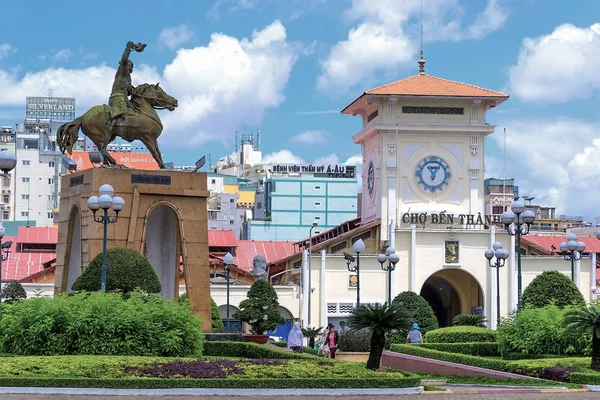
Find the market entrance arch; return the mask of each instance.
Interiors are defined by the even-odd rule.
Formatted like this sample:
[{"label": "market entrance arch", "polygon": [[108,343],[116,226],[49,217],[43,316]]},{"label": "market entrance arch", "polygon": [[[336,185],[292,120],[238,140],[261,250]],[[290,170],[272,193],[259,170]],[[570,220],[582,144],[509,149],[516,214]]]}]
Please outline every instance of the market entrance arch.
[{"label": "market entrance arch", "polygon": [[431,306],[441,327],[451,326],[453,318],[460,314],[484,314],[484,295],[482,287],[472,275],[464,270],[454,268],[440,270],[431,275],[425,282],[421,288],[420,295],[425,298]]}]

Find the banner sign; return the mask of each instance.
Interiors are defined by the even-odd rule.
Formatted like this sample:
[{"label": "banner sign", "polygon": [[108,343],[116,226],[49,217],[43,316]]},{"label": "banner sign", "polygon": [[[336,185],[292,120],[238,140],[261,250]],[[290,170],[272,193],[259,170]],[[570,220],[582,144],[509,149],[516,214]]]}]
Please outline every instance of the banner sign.
[{"label": "banner sign", "polygon": [[26,119],[44,119],[56,121],[71,121],[75,119],[75,98],[45,97],[26,97]]}]

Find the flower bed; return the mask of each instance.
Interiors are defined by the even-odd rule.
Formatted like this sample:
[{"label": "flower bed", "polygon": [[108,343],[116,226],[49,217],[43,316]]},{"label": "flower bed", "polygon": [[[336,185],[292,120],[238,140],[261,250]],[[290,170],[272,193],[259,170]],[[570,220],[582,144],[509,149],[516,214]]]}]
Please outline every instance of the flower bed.
[{"label": "flower bed", "polygon": [[0,386],[79,387],[102,388],[388,388],[415,387],[420,385],[420,376],[397,371],[386,371],[376,372],[368,370],[362,365],[314,359],[283,360],[279,359],[178,359],[143,357],[75,356],[63,356],[59,357],[6,357],[0,365]]}]

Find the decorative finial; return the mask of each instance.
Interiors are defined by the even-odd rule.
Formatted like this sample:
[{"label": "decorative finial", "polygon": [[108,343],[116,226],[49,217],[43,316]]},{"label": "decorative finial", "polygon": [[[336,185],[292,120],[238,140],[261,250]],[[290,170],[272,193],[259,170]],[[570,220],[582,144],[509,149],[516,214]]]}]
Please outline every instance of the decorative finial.
[{"label": "decorative finial", "polygon": [[420,40],[421,44],[420,49],[420,58],[418,62],[419,66],[419,74],[425,75],[425,63],[423,45],[423,4],[422,0],[421,0],[421,4],[420,27]]},{"label": "decorative finial", "polygon": [[425,75],[425,64],[426,62],[424,58],[424,53],[423,49],[421,49],[420,54],[420,58],[418,62],[419,66],[419,74]]}]

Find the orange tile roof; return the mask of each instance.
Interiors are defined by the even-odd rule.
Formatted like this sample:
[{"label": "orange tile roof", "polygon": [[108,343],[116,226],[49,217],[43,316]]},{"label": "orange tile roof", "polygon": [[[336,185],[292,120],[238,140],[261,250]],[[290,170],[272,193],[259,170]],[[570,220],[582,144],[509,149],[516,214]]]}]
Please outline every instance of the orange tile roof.
[{"label": "orange tile roof", "polygon": [[208,241],[210,247],[237,247],[237,240],[235,234],[232,230],[208,230]]},{"label": "orange tile roof", "polygon": [[366,91],[365,94],[378,95],[420,96],[436,96],[459,97],[494,97],[509,98],[507,94],[467,84],[449,80],[425,74],[420,74],[371,89]]}]

